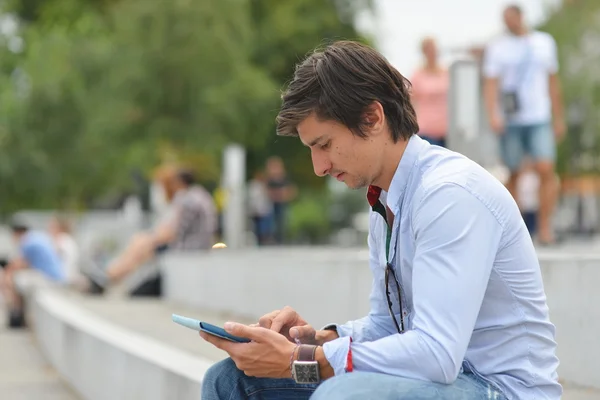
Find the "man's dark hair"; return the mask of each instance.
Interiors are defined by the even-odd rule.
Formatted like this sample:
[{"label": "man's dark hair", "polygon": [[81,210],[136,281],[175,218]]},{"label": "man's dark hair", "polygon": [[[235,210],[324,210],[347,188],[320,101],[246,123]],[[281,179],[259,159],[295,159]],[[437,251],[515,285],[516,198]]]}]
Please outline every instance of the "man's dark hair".
[{"label": "man's dark hair", "polygon": [[179,170],[177,175],[179,180],[186,186],[190,186],[196,183],[196,178],[194,172],[188,169],[183,169]]},{"label": "man's dark hair", "polygon": [[320,50],[316,50],[296,67],[294,77],[282,96],[282,106],[277,118],[277,134],[284,136],[298,136],[297,126],[313,112],[320,121],[333,120],[346,126],[358,137],[366,138],[364,114],[368,107],[376,101],[382,105],[394,143],[401,138],[407,139],[419,130],[415,112],[410,100],[410,82],[405,78],[377,51],[365,45],[350,41],[338,41]]},{"label": "man's dark hair", "polygon": [[510,4],[504,9],[508,11],[509,10],[514,12],[519,15],[522,15],[522,7],[516,4]]},{"label": "man's dark hair", "polygon": [[10,227],[11,231],[15,234],[23,234],[25,233],[29,230],[29,226],[21,221],[20,221],[15,220],[10,222]]}]

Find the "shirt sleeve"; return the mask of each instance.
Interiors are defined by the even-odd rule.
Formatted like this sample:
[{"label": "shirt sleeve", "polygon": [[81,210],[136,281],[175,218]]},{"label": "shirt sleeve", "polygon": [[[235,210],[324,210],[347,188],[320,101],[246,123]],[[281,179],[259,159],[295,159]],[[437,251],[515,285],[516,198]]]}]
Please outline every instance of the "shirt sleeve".
[{"label": "shirt sleeve", "polygon": [[[367,371],[447,384],[456,381],[481,306],[502,233],[502,228],[492,213],[480,200],[458,185],[445,183],[429,191],[417,201],[413,214],[413,232],[415,236],[415,251],[412,280],[413,298],[413,310],[412,329],[402,334],[391,334],[374,341],[352,344],[354,371]],[[324,344],[324,351],[336,374],[343,373],[349,344],[347,338],[341,338]]]},{"label": "shirt sleeve", "polygon": [[482,69],[484,77],[489,78],[499,78],[501,73],[501,66],[497,54],[497,45],[493,42],[486,47],[484,52],[483,59],[483,65]]}]

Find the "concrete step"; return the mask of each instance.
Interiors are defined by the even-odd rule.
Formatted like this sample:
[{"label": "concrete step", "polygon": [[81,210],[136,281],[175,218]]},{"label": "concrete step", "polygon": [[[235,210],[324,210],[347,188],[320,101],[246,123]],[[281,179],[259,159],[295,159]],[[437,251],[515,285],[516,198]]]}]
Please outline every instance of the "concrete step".
[{"label": "concrete step", "polygon": [[[252,323],[257,321],[238,319],[231,315],[215,314],[215,313],[183,306],[156,299],[129,299],[118,297],[103,298],[82,296],[77,294],[70,294],[71,300],[91,312],[111,322],[179,349],[189,354],[195,355],[213,361],[217,361],[227,357],[227,354],[207,343],[199,337],[196,332],[180,326],[171,321],[171,314],[174,313],[195,318],[220,326],[229,320],[245,323]],[[565,390],[562,400],[600,400],[600,391],[576,386],[563,382]]]}]

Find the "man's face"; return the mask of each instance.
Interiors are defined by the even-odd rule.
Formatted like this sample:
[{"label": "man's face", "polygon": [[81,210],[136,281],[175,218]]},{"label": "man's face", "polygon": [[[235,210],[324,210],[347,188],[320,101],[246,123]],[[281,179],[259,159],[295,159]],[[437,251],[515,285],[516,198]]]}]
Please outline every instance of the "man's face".
[{"label": "man's face", "polygon": [[521,14],[517,11],[510,8],[504,11],[503,16],[504,22],[508,30],[513,33],[516,34],[520,33],[522,29],[522,18]]},{"label": "man's face", "polygon": [[345,125],[332,121],[322,121],[312,114],[298,125],[298,131],[301,141],[310,148],[313,166],[316,175],[321,177],[329,175],[345,183],[349,188],[356,189],[368,186],[379,176],[383,164],[381,155],[383,150],[382,135],[370,135],[365,138],[357,137]]},{"label": "man's face", "polygon": [[427,39],[423,41],[422,46],[422,50],[423,54],[428,61],[435,61],[437,58],[437,47],[435,41],[432,40],[434,39]]},{"label": "man's face", "polygon": [[279,178],[285,176],[285,168],[281,159],[277,158],[270,158],[267,162],[266,166],[266,170],[268,174],[270,177]]},{"label": "man's face", "polygon": [[13,232],[12,235],[13,241],[17,244],[19,244],[20,243],[22,238],[24,234],[25,233],[18,231],[20,232]]}]

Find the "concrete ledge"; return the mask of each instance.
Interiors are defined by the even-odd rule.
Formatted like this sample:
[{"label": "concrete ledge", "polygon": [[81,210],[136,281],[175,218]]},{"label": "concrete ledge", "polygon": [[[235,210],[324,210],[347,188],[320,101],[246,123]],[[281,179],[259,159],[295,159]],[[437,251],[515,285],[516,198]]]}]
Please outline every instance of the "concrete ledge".
[{"label": "concrete ledge", "polygon": [[49,289],[39,289],[29,300],[29,317],[39,344],[49,361],[68,383],[85,399],[94,400],[117,399],[130,400],[199,399],[202,379],[211,363],[185,353],[169,346],[119,327],[95,316],[63,298],[59,292]]},{"label": "concrete ledge", "polygon": [[368,264],[368,252],[364,250],[321,248],[278,248],[210,251],[202,253],[168,253],[161,262],[163,274],[163,293],[168,300],[189,306],[217,313],[235,314],[255,321],[266,312],[290,305],[317,327],[333,322],[343,322],[361,317],[368,314],[372,277]]},{"label": "concrete ledge", "polygon": [[[295,308],[309,321],[317,327],[333,322],[340,323],[367,315],[372,278],[366,250],[335,248],[294,248],[223,250],[192,254],[168,254],[162,262],[164,292],[167,299],[188,306],[220,313],[239,315],[255,320],[266,312],[289,305]],[[597,286],[600,281],[600,253],[592,254],[562,250],[544,250],[539,253],[540,262],[552,321],[557,327],[558,355],[561,361],[559,372],[561,379],[571,383],[600,389],[599,369],[600,343],[598,336],[600,329],[600,291]]]}]

